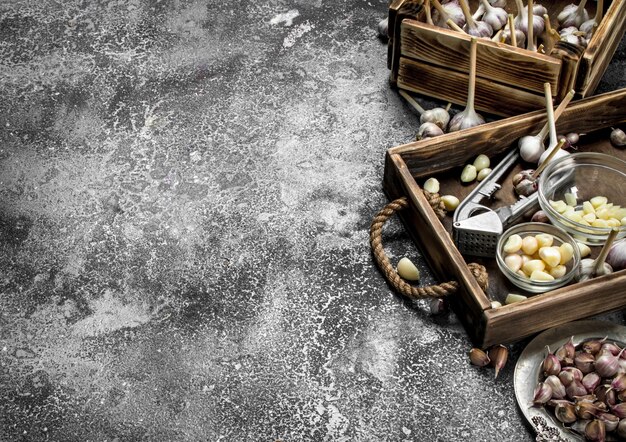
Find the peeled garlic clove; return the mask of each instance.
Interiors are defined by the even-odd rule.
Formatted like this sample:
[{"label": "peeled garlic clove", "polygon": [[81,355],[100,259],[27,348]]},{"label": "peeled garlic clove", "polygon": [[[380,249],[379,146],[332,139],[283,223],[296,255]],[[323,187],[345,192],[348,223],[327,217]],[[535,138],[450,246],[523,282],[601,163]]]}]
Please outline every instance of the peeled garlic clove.
[{"label": "peeled garlic clove", "polygon": [[527,236],[522,239],[521,251],[522,250],[524,254],[531,255],[532,255],[538,251],[539,247],[537,239],[533,236]]},{"label": "peeled garlic clove", "polygon": [[445,209],[449,212],[453,211],[457,208],[460,203],[459,199],[456,196],[452,195],[445,195],[441,197],[441,199],[444,204]]},{"label": "peeled garlic clove", "polygon": [[545,264],[542,260],[538,259],[534,259],[525,263],[522,267],[522,269],[526,275],[530,276],[531,275],[535,272],[543,272],[545,269]]},{"label": "peeled garlic clove", "polygon": [[469,353],[469,357],[472,364],[481,367],[487,366],[490,362],[490,359],[486,353],[481,350],[477,348],[472,348]]},{"label": "peeled garlic clove", "polygon": [[559,265],[555,267],[554,267],[549,270],[549,274],[555,278],[556,279],[563,277],[567,272],[567,268],[563,265]]},{"label": "peeled garlic clove", "polygon": [[540,248],[544,247],[548,247],[552,246],[554,240],[553,236],[549,234],[541,233],[541,234],[534,235],[538,242],[538,244]]},{"label": "peeled garlic clove", "polygon": [[614,128],[616,129],[613,129],[610,135],[610,140],[614,147],[622,148],[626,147],[626,133],[622,130],[618,128]]},{"label": "peeled garlic clove", "polygon": [[490,158],[483,154],[479,154],[475,159],[473,163],[473,164],[477,171],[480,171],[486,168],[490,167]]},{"label": "peeled garlic clove", "polygon": [[517,254],[510,254],[506,256],[505,256],[504,260],[505,264],[512,272],[516,272],[521,269],[523,262],[523,260],[521,256]]},{"label": "peeled garlic clove", "polygon": [[492,169],[490,168],[484,168],[479,171],[476,178],[479,182],[485,179],[492,171]]},{"label": "peeled garlic clove", "polygon": [[560,264],[561,259],[561,255],[559,249],[555,247],[549,246],[551,247],[541,247],[539,250],[539,257],[550,267],[555,267]]},{"label": "peeled garlic clove", "polygon": [[561,257],[560,262],[559,264],[564,265],[566,264],[573,258],[574,254],[574,250],[573,246],[569,243],[562,243],[559,247],[559,252]]},{"label": "peeled garlic clove", "polygon": [[435,178],[430,178],[425,181],[425,182],[423,186],[423,189],[428,192],[432,194],[440,193],[439,192],[440,188],[440,184],[438,180]]},{"label": "peeled garlic clove", "polygon": [[583,243],[577,242],[577,246],[578,246],[581,257],[582,258],[586,257],[590,255],[591,251],[590,247]]},{"label": "peeled garlic clove", "polygon": [[469,183],[475,180],[477,176],[477,171],[475,166],[471,164],[467,164],[464,168],[461,174],[461,181],[464,183]]},{"label": "peeled garlic clove", "polygon": [[531,273],[530,278],[531,280],[541,282],[547,282],[554,281],[555,277],[551,275],[551,274],[541,270],[536,270]]},{"label": "peeled garlic clove", "polygon": [[505,304],[507,305],[526,300],[527,298],[526,296],[517,294],[510,293],[506,295]]},{"label": "peeled garlic clove", "polygon": [[419,280],[420,276],[420,272],[410,259],[404,257],[397,263],[397,273],[404,279],[411,281],[415,281]]},{"label": "peeled garlic clove", "polygon": [[510,254],[518,252],[522,247],[522,241],[523,241],[521,236],[517,234],[514,234],[509,236],[506,242],[503,247],[504,253]]}]

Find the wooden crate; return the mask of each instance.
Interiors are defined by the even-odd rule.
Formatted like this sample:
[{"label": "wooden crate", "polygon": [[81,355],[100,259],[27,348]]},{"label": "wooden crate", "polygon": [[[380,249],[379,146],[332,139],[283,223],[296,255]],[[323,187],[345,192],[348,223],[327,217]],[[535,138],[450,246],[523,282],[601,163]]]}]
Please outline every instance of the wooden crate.
[{"label": "wooden crate", "polygon": [[[605,0],[606,13],[586,49],[567,43],[559,42],[548,56],[485,39],[478,39],[477,55],[476,109],[491,114],[502,116],[518,115],[545,107],[543,91],[543,83],[550,82],[556,102],[560,101],[573,87],[577,93],[578,98],[590,96],[594,91],[606,69],[626,29],[626,0]],[[470,37],[463,33],[426,24],[420,7],[422,0],[393,0],[389,9],[388,67],[391,71],[390,80],[392,85],[427,96],[462,105],[466,102],[469,65],[469,53]],[[572,0],[540,2],[548,9],[552,25],[556,26],[556,14]],[[595,2],[589,1],[586,7],[592,17],[595,12]],[[509,0],[507,10],[513,14],[517,13],[513,0]],[[470,1],[472,11],[476,9],[477,1]]]},{"label": "wooden crate", "polygon": [[[451,297],[452,307],[476,345],[485,348],[494,344],[512,342],[545,329],[588,316],[617,309],[626,306],[626,270],[530,297],[522,302],[495,308],[490,307],[492,299],[503,302],[508,292],[521,292],[509,283],[500,272],[494,259],[483,259],[467,256],[467,262],[477,262],[486,266],[489,274],[489,288],[486,293],[480,288],[451,237],[452,219],[450,215],[440,220],[429,205],[419,186],[429,177],[436,176],[441,183],[441,194],[454,194],[462,200],[475,186],[463,186],[459,179],[462,167],[473,160],[479,154],[487,154],[494,163],[512,148],[516,148],[518,137],[537,133],[545,122],[545,111],[536,111],[530,113],[489,123],[473,128],[389,149],[386,155],[383,187],[391,201],[404,196],[409,200],[409,207],[399,213],[410,236],[419,247],[433,271],[441,281],[457,280],[461,289]],[[557,122],[558,133],[578,132],[588,134],[582,138],[578,149],[604,152],[626,159],[626,151],[613,147],[608,140],[610,127],[626,122],[626,89],[572,102]],[[510,177],[523,167],[518,164],[503,181],[503,188],[497,192],[493,207],[513,203],[515,199]]]}]

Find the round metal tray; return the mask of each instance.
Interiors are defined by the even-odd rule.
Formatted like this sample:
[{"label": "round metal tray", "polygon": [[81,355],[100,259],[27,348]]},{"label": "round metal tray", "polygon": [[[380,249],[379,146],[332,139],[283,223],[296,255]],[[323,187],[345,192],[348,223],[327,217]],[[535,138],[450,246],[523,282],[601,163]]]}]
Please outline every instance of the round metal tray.
[{"label": "round metal tray", "polygon": [[553,353],[573,336],[574,346],[586,340],[594,338],[601,339],[605,337],[622,345],[626,342],[626,327],[605,321],[588,320],[573,322],[547,330],[534,338],[523,350],[517,362],[514,373],[514,387],[516,398],[519,408],[536,432],[540,434],[548,432],[554,435],[558,435],[558,440],[573,442],[583,441],[584,438],[567,429],[549,412],[543,407],[532,407],[534,388],[539,380],[541,364],[547,353],[546,345]]}]

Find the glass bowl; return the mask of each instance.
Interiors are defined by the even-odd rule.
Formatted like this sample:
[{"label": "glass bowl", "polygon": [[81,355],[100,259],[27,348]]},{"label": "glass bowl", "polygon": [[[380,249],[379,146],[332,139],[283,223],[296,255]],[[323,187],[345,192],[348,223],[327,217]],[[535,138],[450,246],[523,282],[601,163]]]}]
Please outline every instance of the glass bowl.
[{"label": "glass bowl", "polygon": [[[508,280],[518,287],[532,293],[541,293],[552,290],[565,285],[578,275],[581,260],[580,252],[575,240],[566,232],[550,224],[529,222],[516,225],[503,233],[498,242],[496,252],[496,260],[501,272],[505,275]],[[565,264],[565,273],[561,276],[549,281],[534,280],[527,276],[523,276],[507,266],[505,259],[508,254],[503,249],[512,235],[518,235],[523,238],[529,236],[540,235],[550,235],[553,239],[552,246],[560,246],[565,243],[570,244],[573,253],[572,258]],[[539,259],[536,252],[529,258],[526,254],[523,259]],[[550,267],[546,266],[546,271],[550,271]],[[522,255],[521,251],[515,253]]]},{"label": "glass bowl", "polygon": [[[590,246],[603,245],[612,227],[618,228],[617,238],[626,237],[626,193],[624,189],[626,185],[626,162],[612,156],[600,153],[574,153],[551,162],[540,175],[538,187],[538,199],[541,207],[553,225],[565,230],[577,240]],[[608,216],[610,212],[612,225],[603,226],[598,216],[593,220],[596,215]],[[595,204],[603,201],[594,197],[606,197],[607,204],[603,206]],[[595,202],[587,205],[586,202]]]}]

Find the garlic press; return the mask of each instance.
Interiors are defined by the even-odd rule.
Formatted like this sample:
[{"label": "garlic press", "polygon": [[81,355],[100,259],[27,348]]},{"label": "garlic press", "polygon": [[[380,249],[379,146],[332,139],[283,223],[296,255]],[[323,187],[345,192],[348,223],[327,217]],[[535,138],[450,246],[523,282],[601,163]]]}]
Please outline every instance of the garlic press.
[{"label": "garlic press", "polygon": [[484,257],[495,257],[498,240],[505,229],[519,219],[525,213],[537,205],[538,201],[537,191],[528,197],[521,197],[516,203],[493,210],[483,204],[484,200],[491,199],[496,192],[502,187],[498,182],[520,160],[518,149],[513,148],[489,174],[459,205],[455,211],[453,218],[453,238],[456,245],[461,254]]}]

